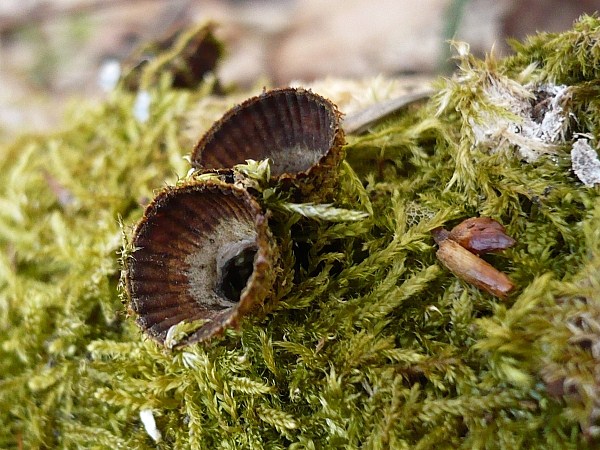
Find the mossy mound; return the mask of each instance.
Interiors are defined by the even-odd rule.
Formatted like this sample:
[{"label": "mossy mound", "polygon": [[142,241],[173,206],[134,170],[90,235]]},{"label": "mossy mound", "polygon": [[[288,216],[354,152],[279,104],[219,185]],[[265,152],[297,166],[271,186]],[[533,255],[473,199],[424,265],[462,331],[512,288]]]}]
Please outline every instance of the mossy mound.
[{"label": "mossy mound", "polygon": [[[51,135],[24,137],[0,150],[0,419],[0,447],[5,448],[531,448],[583,448],[596,445],[600,424],[600,207],[598,187],[585,187],[571,171],[569,150],[581,135],[595,147],[599,136],[600,19],[584,15],[566,34],[540,34],[516,46],[516,55],[506,59],[479,61],[462,51],[460,72],[451,80],[439,80],[435,97],[425,106],[408,109],[360,137],[350,137],[335,207],[370,213],[366,219],[351,220],[326,208],[302,215],[302,208],[282,208],[270,222],[284,262],[275,298],[261,314],[207,346],[195,345],[171,351],[144,337],[121,302],[119,288],[122,221],[127,235],[156,189],[184,177],[190,166],[183,158],[191,149],[188,119],[200,100],[210,106],[209,85],[192,92],[170,90],[165,82],[151,91],[150,118],[141,124],[133,115],[135,96],[119,90],[101,106],[80,105],[70,117],[68,130]],[[518,242],[511,250],[484,258],[511,277],[518,289],[504,302],[456,278],[439,264],[430,230],[478,215],[496,218]],[[518,112],[538,106],[540,86],[565,86],[569,95],[557,106],[559,132],[550,136],[533,134],[517,139],[527,121]],[[151,429],[151,416],[161,437]]]}]

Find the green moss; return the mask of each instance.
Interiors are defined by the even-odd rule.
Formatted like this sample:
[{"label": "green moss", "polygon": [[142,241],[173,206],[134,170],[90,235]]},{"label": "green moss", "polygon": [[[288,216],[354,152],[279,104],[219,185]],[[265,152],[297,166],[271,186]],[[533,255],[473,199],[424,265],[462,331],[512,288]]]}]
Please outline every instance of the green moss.
[{"label": "green moss", "polygon": [[591,16],[584,15],[576,22],[571,30],[560,34],[550,33],[541,33],[530,37],[523,43],[515,41],[510,42],[516,54],[505,61],[504,65],[510,73],[524,68],[532,63],[535,67],[541,80],[572,85],[581,83],[585,81],[597,81],[600,76],[600,49],[597,44],[600,38],[597,15]]},{"label": "green moss", "polygon": [[[282,254],[282,272],[273,301],[262,313],[208,346],[197,345],[170,352],[144,337],[119,299],[121,220],[127,235],[156,189],[184,177],[189,167],[184,158],[192,147],[189,118],[199,102],[209,102],[210,85],[188,92],[169,90],[166,82],[151,90],[150,120],[139,124],[132,115],[134,96],[120,91],[99,106],[81,105],[72,112],[67,130],[46,136],[27,136],[2,147],[0,166],[0,403],[0,447],[5,448],[496,448],[583,448],[594,445],[600,404],[596,368],[600,352],[600,202],[597,188],[585,188],[570,171],[568,148],[576,132],[598,137],[597,81],[599,19],[584,16],[571,31],[558,35],[541,34],[517,46],[517,55],[501,61],[479,61],[463,53],[461,71],[453,80],[439,80],[437,96],[425,107],[409,109],[360,137],[349,137],[347,162],[340,169],[341,189],[334,208],[289,205],[269,189],[262,193],[274,208],[271,226]],[[514,114],[489,99],[489,86],[505,86],[504,94],[528,83],[550,82],[572,86],[569,127],[565,140],[530,164],[522,161],[514,144],[482,145],[473,128],[492,117],[514,118]],[[512,250],[485,258],[512,278],[518,289],[505,303],[457,279],[437,262],[431,230],[480,214],[498,219],[518,242]],[[150,408],[163,439],[156,444],[145,431],[139,413]],[[370,213],[366,219],[346,221],[348,210]]]}]

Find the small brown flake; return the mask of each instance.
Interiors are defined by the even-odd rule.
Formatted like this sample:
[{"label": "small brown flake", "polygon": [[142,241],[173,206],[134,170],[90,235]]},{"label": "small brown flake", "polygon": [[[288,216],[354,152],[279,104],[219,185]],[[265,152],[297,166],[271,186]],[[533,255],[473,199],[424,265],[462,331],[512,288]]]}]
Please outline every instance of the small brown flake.
[{"label": "small brown flake", "polygon": [[471,218],[465,220],[453,228],[449,234],[449,238],[458,243],[463,247],[476,254],[483,254],[493,252],[501,251],[513,246],[517,242],[512,238],[505,234],[505,229],[501,224],[491,218],[483,217]]}]

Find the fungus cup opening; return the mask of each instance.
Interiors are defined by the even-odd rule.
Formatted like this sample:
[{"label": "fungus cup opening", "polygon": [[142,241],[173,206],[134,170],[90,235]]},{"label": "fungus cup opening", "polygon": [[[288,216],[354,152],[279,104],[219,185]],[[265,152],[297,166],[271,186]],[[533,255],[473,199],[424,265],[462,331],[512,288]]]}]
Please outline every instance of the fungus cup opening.
[{"label": "fungus cup opening", "polygon": [[126,268],[125,276],[131,307],[137,316],[137,322],[148,335],[163,343],[170,328],[174,325],[202,320],[208,321],[179,344],[185,344],[207,340],[228,327],[235,326],[241,317],[250,313],[265,300],[272,287],[273,248],[266,218],[259,204],[245,191],[224,183],[212,180],[184,185],[162,191],[147,208],[134,233],[132,243],[133,249]]},{"label": "fungus cup opening", "polygon": [[243,243],[235,248],[228,248],[225,255],[219,255],[217,258],[217,272],[218,278],[217,289],[217,293],[233,302],[239,302],[241,298],[242,292],[246,287],[254,269],[254,262],[258,249],[256,242],[250,241],[251,242]]}]

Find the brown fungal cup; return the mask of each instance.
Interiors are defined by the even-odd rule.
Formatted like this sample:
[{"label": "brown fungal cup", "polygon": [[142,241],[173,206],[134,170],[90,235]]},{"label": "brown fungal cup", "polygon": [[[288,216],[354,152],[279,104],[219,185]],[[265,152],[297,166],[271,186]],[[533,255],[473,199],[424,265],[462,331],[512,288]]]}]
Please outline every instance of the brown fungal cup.
[{"label": "brown fungal cup", "polygon": [[236,326],[241,318],[260,306],[271,290],[274,282],[274,249],[266,217],[258,203],[245,191],[218,181],[191,183],[162,191],[146,209],[143,217],[136,227],[132,241],[132,251],[125,264],[125,282],[130,301],[130,306],[137,316],[137,323],[150,336],[164,344],[169,328],[182,322],[206,320],[205,324],[177,344],[182,345],[208,340],[228,327]]},{"label": "brown fungal cup", "polygon": [[209,23],[204,25],[183,31],[179,29],[166,35],[163,39],[144,45],[138,49],[124,61],[124,74],[121,80],[122,85],[128,90],[135,91],[149,88],[145,83],[156,83],[161,74],[166,72],[171,74],[172,78],[171,84],[173,88],[188,89],[193,89],[198,87],[208,73],[214,70],[223,52],[222,44],[217,40],[214,34],[215,24]]},{"label": "brown fungal cup", "polygon": [[285,88],[268,91],[250,99],[228,111],[219,121],[215,123],[196,145],[192,153],[192,166],[198,169],[216,169],[231,168],[250,159],[258,161],[270,158],[272,162],[271,174],[273,178],[288,186],[293,185],[298,186],[305,195],[317,190],[322,192],[335,183],[335,170],[343,156],[344,134],[340,124],[340,114],[335,105],[323,97],[304,89]]}]

